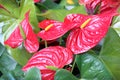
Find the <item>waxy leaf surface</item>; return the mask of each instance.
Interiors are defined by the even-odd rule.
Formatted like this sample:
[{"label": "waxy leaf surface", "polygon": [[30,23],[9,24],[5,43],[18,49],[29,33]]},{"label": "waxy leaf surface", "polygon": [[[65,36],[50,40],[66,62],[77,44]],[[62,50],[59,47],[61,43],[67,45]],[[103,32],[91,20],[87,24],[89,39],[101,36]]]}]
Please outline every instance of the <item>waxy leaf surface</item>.
[{"label": "waxy leaf surface", "polygon": [[120,46],[119,41],[120,43],[120,38],[116,32],[111,28],[110,28],[107,35],[104,40],[104,42],[102,48],[100,52],[100,54],[96,54],[92,52],[94,51],[90,52],[88,52],[84,54],[80,55],[77,55],[76,62],[81,73],[81,78],[84,79],[99,80],[119,80],[120,78],[119,74],[120,74],[120,48],[119,48]]},{"label": "waxy leaf surface", "polygon": [[75,77],[72,73],[66,70],[62,69],[58,70],[57,69],[54,80],[79,80],[79,79]]},{"label": "waxy leaf surface", "polygon": [[25,77],[25,80],[41,80],[41,75],[39,69],[34,67],[34,68],[29,69]]}]

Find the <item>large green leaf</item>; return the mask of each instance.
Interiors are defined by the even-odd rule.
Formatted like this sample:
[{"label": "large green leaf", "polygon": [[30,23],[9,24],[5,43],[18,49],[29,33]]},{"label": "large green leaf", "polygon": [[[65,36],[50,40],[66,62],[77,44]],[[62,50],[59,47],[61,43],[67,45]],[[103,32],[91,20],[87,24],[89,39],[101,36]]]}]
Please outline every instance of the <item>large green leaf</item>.
[{"label": "large green leaf", "polygon": [[115,80],[119,80],[120,78],[120,38],[115,31],[111,28],[108,33],[106,37],[105,38],[104,44],[101,51],[99,56],[103,61],[106,66],[106,67],[112,75],[112,76],[114,79]]},{"label": "large green leaf", "polygon": [[79,79],[75,77],[72,73],[64,69],[59,69],[61,70],[57,70],[55,75],[54,80],[79,80]]},{"label": "large green leaf", "polygon": [[4,52],[6,50],[4,46],[0,43],[0,57]]},{"label": "large green leaf", "polygon": [[116,32],[111,28],[112,29],[109,29],[108,33],[104,40],[104,45],[103,43],[102,49],[99,55],[95,54],[92,52],[87,52],[86,54],[78,55],[77,54],[76,62],[80,71],[81,77],[81,78],[89,80],[119,80],[120,78],[119,74],[120,76],[120,39]]},{"label": "large green leaf", "polygon": [[[0,70],[3,68],[8,70],[12,70],[15,69],[17,63],[16,62],[8,53],[6,48],[3,46],[2,46],[1,42],[0,45],[1,45],[0,49],[2,53],[0,57]],[[4,50],[1,50],[2,49]]]},{"label": "large green leaf", "polygon": [[83,6],[78,6],[80,7],[76,7],[71,10],[61,9],[53,9],[49,10],[46,12],[42,14],[39,15],[49,19],[55,19],[53,20],[63,21],[66,16],[67,15],[72,13],[76,13],[77,15],[77,13],[86,14],[86,12]]},{"label": "large green leaf", "polygon": [[25,80],[41,80],[41,77],[40,70],[36,68],[33,68],[29,69],[25,77]]},{"label": "large green leaf", "polygon": [[59,8],[59,5],[55,3],[51,0],[47,0],[41,4],[45,5],[43,6],[46,6],[47,9],[58,8]]},{"label": "large green leaf", "polygon": [[24,72],[22,70],[22,66],[18,64],[17,64],[15,69],[10,72],[13,76],[15,79],[16,80],[23,80],[24,76]]},{"label": "large green leaf", "polygon": [[28,51],[27,53],[26,49],[22,46],[19,47],[14,49],[9,47],[7,47],[9,53],[20,65],[24,66],[32,55],[32,53],[31,55]]},{"label": "large green leaf", "polygon": [[0,28],[2,28],[2,33],[4,33],[4,39],[8,38],[10,35],[18,25],[19,24],[21,20],[19,20],[14,16],[16,15],[11,14],[7,11],[3,9],[0,9]]},{"label": "large green leaf", "polygon": [[10,71],[3,67],[2,69],[1,67],[2,76],[1,74],[0,80],[24,80],[24,73],[21,69],[21,66],[19,65],[17,65],[15,69],[11,71]]},{"label": "large green leaf", "polygon": [[19,14],[18,9],[19,11],[19,6],[16,2],[16,0],[0,0],[0,4],[4,7],[7,12],[10,12],[8,13],[17,17],[19,16]]},{"label": "large green leaf", "polygon": [[76,62],[80,71],[80,75],[81,73],[80,77],[81,75],[81,79],[90,80],[111,80],[112,78],[105,66],[98,56],[96,55],[92,52],[89,52],[81,55],[77,55]]},{"label": "large green leaf", "polygon": [[5,70],[3,71],[2,69],[2,74],[3,74],[0,78],[0,80],[16,80],[11,73]]}]

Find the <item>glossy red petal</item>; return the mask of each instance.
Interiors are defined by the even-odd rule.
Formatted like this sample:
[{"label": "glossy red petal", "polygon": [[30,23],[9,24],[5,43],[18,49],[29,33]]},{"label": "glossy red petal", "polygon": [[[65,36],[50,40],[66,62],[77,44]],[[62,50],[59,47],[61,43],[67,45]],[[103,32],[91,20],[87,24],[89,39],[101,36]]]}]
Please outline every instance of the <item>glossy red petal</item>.
[{"label": "glossy red petal", "polygon": [[32,67],[36,67],[39,68],[42,74],[42,80],[45,80],[49,78],[47,77],[54,78],[50,76],[54,76],[55,71],[47,69],[46,66],[54,66],[58,68],[61,68],[68,64],[70,64],[72,61],[73,56],[72,52],[68,49],[60,46],[53,46],[55,47],[51,47],[45,48],[41,50],[32,56],[32,57],[28,62],[23,68],[24,72],[25,71]]},{"label": "glossy red petal", "polygon": [[[53,40],[58,38],[62,36],[73,27],[68,25],[70,24],[66,24],[65,22],[65,24],[61,22],[54,22],[53,24],[52,22],[52,27],[47,30],[43,30],[38,33],[38,36],[44,40]],[[46,26],[46,21],[45,24]],[[49,26],[48,24],[47,26]]]},{"label": "glossy red petal", "polygon": [[9,45],[10,47],[15,48],[19,46],[19,44],[20,46],[23,41],[23,39],[20,33],[20,30],[18,26],[15,30],[10,36],[4,43],[5,45]]},{"label": "glossy red petal", "polygon": [[34,3],[40,2],[40,0],[34,0]]},{"label": "glossy red petal", "polygon": [[[104,14],[89,16],[91,18],[91,20],[85,27],[81,29],[80,27],[73,29],[67,39],[66,47],[70,49],[76,54],[82,53],[89,50],[90,49],[96,45],[97,45],[100,40],[104,37],[108,30],[110,26],[111,21],[113,16],[117,14],[116,13],[110,14],[109,15],[109,11],[108,13]],[[79,17],[83,16],[84,15],[78,14],[73,14],[73,16],[76,15]],[[78,23],[74,23],[80,26],[83,24],[79,24],[79,22]],[[83,19],[81,18],[80,17],[78,21],[81,21]],[[73,19],[76,20],[77,16],[76,18]],[[86,17],[88,17],[88,16],[84,16]]]},{"label": "glossy red petal", "polygon": [[38,50],[39,46],[39,42],[38,42],[36,34],[34,33],[32,27],[29,22],[29,11],[25,14],[25,18],[21,23],[22,27],[25,34],[26,38],[24,41],[25,49],[26,47],[27,51],[29,51],[31,53],[36,52]]},{"label": "glossy red petal", "polygon": [[39,22],[38,26],[43,29],[45,29],[48,25],[53,24],[58,22],[59,21],[51,20],[44,20],[40,22]]},{"label": "glossy red petal", "polygon": [[91,16],[82,15],[82,13],[79,17],[78,14],[70,14],[66,16],[64,20],[64,23],[68,25],[71,29],[77,27],[81,27],[79,26],[87,20],[87,19],[91,17]]},{"label": "glossy red petal", "polygon": [[[103,12],[113,9],[116,9],[118,6],[119,8],[120,2],[119,0],[79,0],[80,5],[81,4],[84,4],[89,15],[90,14],[94,14],[95,12],[96,7],[99,5],[101,6],[98,7],[100,7],[98,12],[102,13]],[[101,4],[102,5],[100,5],[100,4]]]},{"label": "glossy red petal", "polygon": [[101,13],[112,9],[116,9],[117,11],[118,6],[119,8],[120,2],[120,1],[116,0],[103,0],[101,3],[100,11]]}]

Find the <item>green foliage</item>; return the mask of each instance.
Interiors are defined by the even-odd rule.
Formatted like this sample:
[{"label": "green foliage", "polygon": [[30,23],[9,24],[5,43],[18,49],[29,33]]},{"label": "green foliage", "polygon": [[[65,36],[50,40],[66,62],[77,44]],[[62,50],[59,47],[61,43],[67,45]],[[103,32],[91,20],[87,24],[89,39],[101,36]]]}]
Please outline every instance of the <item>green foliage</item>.
[{"label": "green foliage", "polygon": [[120,61],[119,63],[120,59],[120,43],[119,45],[120,41],[120,38],[115,31],[111,28],[108,33],[104,40],[104,43],[102,47],[102,50],[101,50],[99,55],[96,55],[96,54],[92,52],[88,52],[84,54],[80,55],[77,55],[76,62],[81,73],[79,74],[81,74],[81,78],[83,79],[92,80],[119,80],[120,78],[119,73],[120,75]]},{"label": "green foliage", "polygon": [[[79,79],[74,75],[70,72],[64,69],[59,69],[55,67],[51,66],[47,66],[48,69],[55,70],[56,72],[54,79],[57,80],[119,80],[120,78],[120,36],[120,16],[116,16],[112,22],[112,28],[110,28],[106,36],[103,41],[105,42],[102,45],[102,50],[98,49],[96,54],[96,50],[91,50],[83,54],[77,55],[75,59],[76,63],[75,67],[78,68],[80,73],[76,73],[80,76]],[[0,31],[0,35],[2,35],[3,35],[4,39],[2,40],[2,37],[0,36],[0,40],[4,41],[5,40],[6,40],[21,22],[24,18],[26,12],[30,11],[30,23],[35,33],[39,33],[37,32],[40,31],[38,27],[38,21],[40,21],[44,19],[51,19],[59,21],[63,21],[66,16],[66,15],[74,13],[76,14],[81,13],[79,14],[84,14],[86,15],[87,13],[84,6],[80,5],[78,5],[78,0],[72,0],[76,3],[72,5],[67,3],[66,0],[62,0],[59,4],[56,3],[51,0],[46,0],[45,2],[41,3],[34,3],[33,0],[0,0],[0,7],[2,6],[5,8],[0,8],[0,30],[2,30],[2,33]],[[2,73],[0,77],[0,80],[42,80],[40,70],[36,68],[33,68],[29,69],[26,73],[21,70],[23,66],[27,63],[27,62],[31,57],[33,55],[28,53],[23,46],[19,46],[19,47],[14,49],[4,45],[0,43],[0,72]],[[68,31],[67,36],[65,35],[61,38],[59,39],[62,39],[60,45],[65,46],[66,39],[69,33]],[[74,8],[70,10],[69,11],[66,7],[69,6],[73,6]],[[119,11],[120,13],[120,9],[119,7]]]},{"label": "green foliage", "polygon": [[78,79],[70,72],[66,70],[62,69],[59,70],[58,69],[55,75],[55,78],[53,79],[58,80],[80,80]]},{"label": "green foliage", "polygon": [[[42,16],[48,19],[55,19],[53,20],[63,21],[66,15],[73,13],[77,13],[75,14],[79,13],[83,14],[87,14],[83,6],[79,6],[72,9],[73,10],[60,9],[52,9],[45,12],[46,13],[39,14],[39,16]],[[53,14],[54,14],[54,15],[53,16]]]},{"label": "green foliage", "polygon": [[7,51],[8,50],[10,55],[21,65],[24,66],[32,55],[33,54],[31,54],[27,51],[26,50],[23,46],[21,46],[17,48],[12,49],[14,48],[7,47]]},{"label": "green foliage", "polygon": [[17,63],[16,62],[8,53],[6,48],[4,47],[3,46],[0,42],[0,46],[2,46],[2,48],[0,48],[4,50],[1,50],[1,54],[0,59],[0,69],[2,70],[3,67],[8,70],[14,70],[16,66]]},{"label": "green foliage", "polygon": [[120,79],[120,75],[119,77],[120,71],[120,66],[119,68],[120,64],[120,38],[117,34],[113,29],[110,29],[106,37],[105,38],[104,44],[100,53],[100,57],[103,61],[109,71],[112,75],[112,77],[115,79],[113,80],[117,80]]},{"label": "green foliage", "polygon": [[76,62],[80,71],[81,76],[80,74],[81,78],[81,79],[90,80],[111,80],[112,78],[108,71],[103,63],[99,58],[98,56],[91,52],[87,52],[89,53],[86,53],[82,55],[77,55]]},{"label": "green foliage", "polygon": [[41,80],[40,70],[36,68],[32,68],[29,70],[28,71],[25,77],[25,80]]}]

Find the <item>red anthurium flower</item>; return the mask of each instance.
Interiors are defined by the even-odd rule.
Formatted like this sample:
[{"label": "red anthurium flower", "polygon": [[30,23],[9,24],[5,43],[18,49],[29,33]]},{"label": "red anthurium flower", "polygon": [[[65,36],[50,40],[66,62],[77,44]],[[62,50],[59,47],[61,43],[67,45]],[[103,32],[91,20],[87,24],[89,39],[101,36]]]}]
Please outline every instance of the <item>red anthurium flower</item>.
[{"label": "red anthurium flower", "polygon": [[71,25],[68,23],[69,24],[64,24],[64,23],[52,20],[45,20],[39,23],[39,25],[40,28],[45,29],[41,31],[38,33],[38,36],[44,40],[53,40],[58,38],[65,34],[66,32],[72,28],[74,27],[68,25]]},{"label": "red anthurium flower", "polygon": [[86,9],[89,15],[90,14],[94,14],[96,10],[96,9],[99,5],[99,9],[98,12],[102,13],[103,12],[113,9],[118,9],[116,8],[120,5],[120,1],[118,0],[79,0],[79,3],[85,5]]},{"label": "red anthurium flower", "polygon": [[34,3],[40,2],[40,0],[34,0]]},{"label": "red anthurium flower", "polygon": [[54,80],[54,77],[55,71],[51,70],[45,67],[49,66],[53,66],[57,68],[62,68],[66,65],[71,63],[73,58],[73,54],[72,53],[69,49],[59,46],[53,46],[55,47],[51,47],[45,48],[34,54],[30,60],[28,62],[23,68],[22,70],[26,71],[31,68],[34,67],[36,67],[40,69],[42,76],[42,80]]},{"label": "red anthurium flower", "polygon": [[24,45],[28,52],[29,51],[31,53],[36,52],[38,50],[39,46],[39,42],[38,42],[36,34],[33,32],[32,27],[29,22],[29,10],[25,15],[25,17],[18,27],[16,28],[7,40],[5,40],[4,44],[8,45],[13,48],[15,48],[21,45],[22,43],[23,41],[24,43]]},{"label": "red anthurium flower", "polygon": [[82,53],[86,51],[87,51],[96,45],[97,45],[100,40],[104,37],[108,30],[110,26],[111,21],[113,16],[117,14],[113,12],[114,13],[110,14],[112,12],[106,12],[106,13],[98,15],[91,15],[91,16],[79,14],[71,14],[67,16],[65,20],[68,22],[68,21],[76,26],[77,27],[73,29],[69,35],[67,39],[66,47],[70,49],[76,54]]}]

